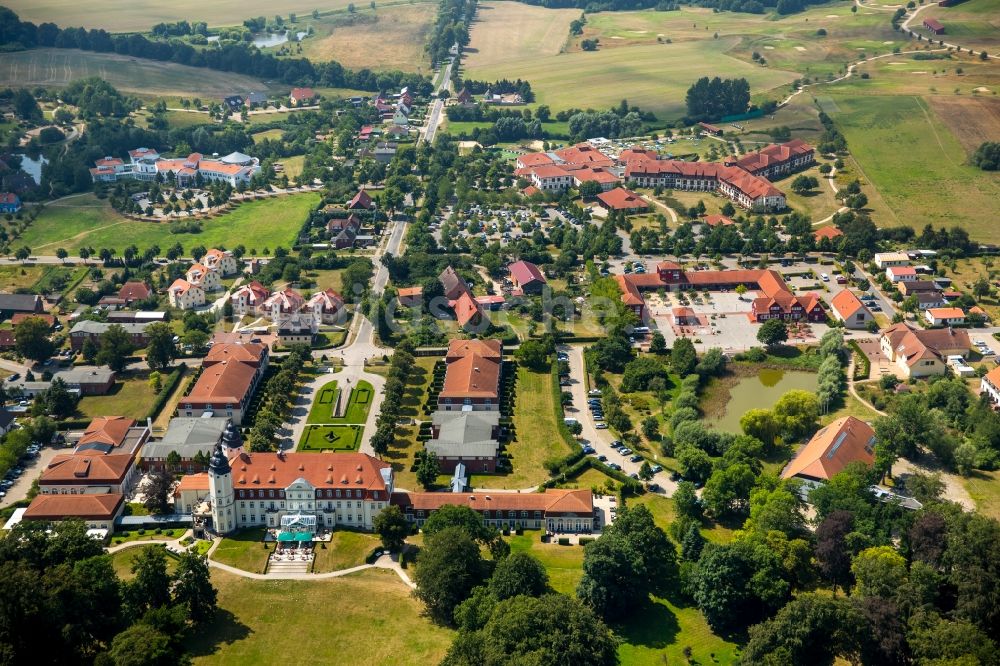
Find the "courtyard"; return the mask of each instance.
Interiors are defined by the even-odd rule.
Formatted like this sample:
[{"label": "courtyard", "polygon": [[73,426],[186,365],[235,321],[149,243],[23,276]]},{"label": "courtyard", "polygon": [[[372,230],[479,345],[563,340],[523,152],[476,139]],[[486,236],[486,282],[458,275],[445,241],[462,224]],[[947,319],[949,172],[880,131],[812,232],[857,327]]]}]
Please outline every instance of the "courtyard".
[{"label": "courtyard", "polygon": [[298,452],[321,452],[325,451],[340,452],[354,452],[358,450],[364,426],[359,424],[343,425],[326,425],[308,424],[299,443]]},{"label": "courtyard", "polygon": [[353,452],[359,449],[364,428],[374,396],[374,390],[370,382],[360,381],[354,386],[334,380],[325,384],[315,393],[314,401],[310,408],[305,428],[298,444],[298,452]]}]

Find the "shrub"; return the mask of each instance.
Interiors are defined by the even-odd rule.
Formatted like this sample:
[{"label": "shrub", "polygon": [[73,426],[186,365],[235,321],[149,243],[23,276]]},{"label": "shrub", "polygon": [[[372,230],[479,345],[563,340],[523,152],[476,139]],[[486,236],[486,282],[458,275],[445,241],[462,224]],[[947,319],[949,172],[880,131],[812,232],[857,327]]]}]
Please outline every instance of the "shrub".
[{"label": "shrub", "polygon": [[137,530],[137,534],[140,536],[146,535],[145,534],[145,529],[141,528]]},{"label": "shrub", "polygon": [[565,537],[560,537],[558,540],[558,544],[562,546],[566,546],[570,545],[570,541],[569,538]]},{"label": "shrub", "polygon": [[588,537],[581,537],[577,540],[581,546],[583,546],[594,541],[594,538]]}]

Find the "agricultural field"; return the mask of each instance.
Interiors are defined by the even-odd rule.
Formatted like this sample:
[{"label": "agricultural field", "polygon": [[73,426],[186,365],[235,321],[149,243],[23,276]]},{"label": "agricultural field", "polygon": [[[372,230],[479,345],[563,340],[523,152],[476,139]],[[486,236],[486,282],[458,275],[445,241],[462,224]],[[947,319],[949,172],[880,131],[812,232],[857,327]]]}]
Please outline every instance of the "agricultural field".
[{"label": "agricultural field", "polygon": [[[960,225],[978,240],[996,240],[992,219],[982,213],[992,209],[1000,198],[1000,182],[994,174],[989,174],[967,164],[965,150],[924,99],[918,96],[891,96],[843,97],[838,94],[835,99],[838,110],[832,116],[846,136],[851,152],[860,166],[862,180],[870,181],[895,215],[891,218],[878,217],[875,222],[881,225],[906,223],[921,227],[927,223],[942,226]],[[919,212],[918,224],[912,217]]]},{"label": "agricultural field", "polygon": [[953,97],[933,96],[926,99],[936,115],[948,128],[969,155],[973,153],[983,142],[1000,140],[1000,100],[996,97],[981,97],[975,96]]},{"label": "agricultural field", "polygon": [[186,644],[195,664],[221,666],[274,662],[278,655],[298,655],[298,661],[355,665],[388,663],[419,666],[440,662],[451,642],[453,632],[431,623],[422,613],[422,606],[393,571],[369,570],[339,578],[305,581],[256,581],[213,570],[212,581],[218,591],[219,614]]},{"label": "agricultural field", "polygon": [[[379,4],[374,11],[367,7],[354,13],[336,13],[311,22],[315,34],[301,41],[303,55],[313,61],[336,61],[349,68],[359,69],[411,71],[421,73],[430,68],[423,50],[436,15],[436,3],[425,2],[384,7]],[[373,43],[378,43],[378,48],[371,48]]]},{"label": "agricultural field", "polygon": [[325,11],[347,8],[350,0],[331,0],[320,5],[299,0],[217,0],[210,2],[195,0],[180,0],[170,3],[157,2],[153,0],[139,0],[125,4],[111,0],[98,0],[88,3],[81,3],[70,0],[11,0],[5,4],[22,18],[36,23],[53,22],[62,27],[102,28],[111,32],[146,31],[159,22],[175,22],[181,20],[207,22],[210,27],[238,25],[246,18],[260,16],[273,17],[276,13],[286,16],[291,12],[297,13],[300,24],[305,25],[314,9]]},{"label": "agricultural field", "polygon": [[487,66],[467,65],[467,75],[477,79],[520,78],[530,80],[538,104],[548,104],[552,109],[583,108],[606,109],[618,104],[623,99],[663,118],[677,117],[685,112],[684,97],[689,86],[700,76],[714,76],[724,71],[728,76],[746,77],[755,95],[786,85],[798,77],[794,72],[756,66],[727,55],[726,51],[737,43],[736,37],[717,40],[663,44],[646,44],[623,48],[612,48],[590,52],[581,51],[492,63]]},{"label": "agricultural field", "polygon": [[[77,79],[92,77],[102,78],[122,91],[164,96],[168,95],[221,97],[221,91],[240,90],[258,90],[267,87],[260,80],[247,76],[166,62],[117,55],[67,49],[50,49],[44,48],[5,54],[0,61],[0,86],[27,86],[62,87]],[[195,117],[199,114],[188,114]]]},{"label": "agricultural field", "polygon": [[582,13],[574,9],[549,9],[513,2],[498,2],[480,3],[470,34],[470,44],[463,59],[464,67],[470,74],[481,69],[496,69],[498,65],[532,60],[559,54],[568,39],[570,22],[577,18]]},{"label": "agricultural field", "polygon": [[319,194],[302,193],[243,203],[224,215],[203,220],[201,234],[170,234],[170,224],[124,219],[106,203],[89,194],[48,205],[35,221],[13,245],[26,245],[38,254],[52,254],[61,246],[72,253],[83,246],[115,248],[120,251],[132,243],[141,250],[155,244],[164,249],[178,242],[185,246],[202,245],[209,247],[217,245],[233,246],[235,238],[247,248],[259,251],[290,245],[309,212],[319,202]]}]

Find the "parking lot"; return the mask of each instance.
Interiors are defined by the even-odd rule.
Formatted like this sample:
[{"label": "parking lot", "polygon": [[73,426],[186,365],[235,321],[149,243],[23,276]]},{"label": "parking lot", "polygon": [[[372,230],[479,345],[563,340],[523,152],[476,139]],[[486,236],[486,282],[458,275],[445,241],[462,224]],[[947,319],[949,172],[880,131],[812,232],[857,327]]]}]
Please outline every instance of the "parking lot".
[{"label": "parking lot", "polygon": [[47,447],[40,450],[39,454],[23,464],[23,473],[14,479],[13,484],[5,491],[6,495],[0,498],[0,507],[5,507],[26,498],[34,480],[38,478],[51,461],[60,451],[55,448]]}]

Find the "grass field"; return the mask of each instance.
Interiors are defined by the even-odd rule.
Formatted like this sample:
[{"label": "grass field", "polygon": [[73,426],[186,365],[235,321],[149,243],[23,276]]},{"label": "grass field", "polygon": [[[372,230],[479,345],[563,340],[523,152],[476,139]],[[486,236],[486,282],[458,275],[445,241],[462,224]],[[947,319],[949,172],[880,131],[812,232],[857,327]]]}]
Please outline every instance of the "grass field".
[{"label": "grass field", "polygon": [[[316,34],[301,42],[304,56],[314,61],[337,61],[347,68],[423,72],[430,68],[423,49],[436,14],[436,3],[424,2],[387,7],[378,6],[373,12],[367,5],[353,14],[336,14],[311,22]],[[379,48],[371,48],[376,42]]]},{"label": "grass field", "polygon": [[562,546],[555,543],[541,543],[538,531],[526,531],[523,535],[510,537],[509,541],[512,553],[525,552],[539,560],[546,569],[550,580],[550,586],[558,592],[575,597],[576,588],[582,576],[582,567],[584,548],[577,546]]},{"label": "grass field", "polygon": [[513,472],[505,475],[473,475],[469,483],[474,487],[513,489],[523,489],[536,486],[548,479],[548,475],[543,466],[545,460],[565,456],[570,452],[559,433],[555,415],[555,399],[552,389],[552,375],[547,372],[533,372],[521,367],[518,372],[513,422],[517,440],[506,443],[506,451],[510,455]]},{"label": "grass field", "polygon": [[862,181],[870,181],[895,214],[892,219],[877,218],[875,223],[886,226],[903,222],[919,228],[926,223],[942,226],[961,225],[977,240],[994,240],[998,237],[991,217],[982,213],[993,208],[1000,197],[1000,181],[995,176],[968,165],[962,145],[934,113],[925,100],[917,96],[886,96],[848,97],[838,95],[834,97],[838,110],[833,116],[845,135],[852,153],[860,165]]},{"label": "grass field", "polygon": [[299,663],[353,665],[387,664],[422,666],[439,663],[451,642],[452,632],[433,624],[422,615],[422,607],[393,571],[367,570],[357,574],[333,579],[308,581],[253,581],[217,571],[212,571],[212,580],[218,591],[219,612],[216,618],[185,644],[198,665],[239,666],[250,663],[274,663],[291,654]]},{"label": "grass field", "polygon": [[142,375],[128,378],[123,381],[117,381],[108,394],[101,396],[84,396],[78,403],[77,410],[82,417],[92,418],[105,415],[116,415],[129,417],[141,421],[145,418],[156,397],[148,381],[148,375]]},{"label": "grass field", "polygon": [[470,44],[463,59],[465,68],[470,71],[495,68],[498,64],[524,60],[530,61],[540,57],[554,56],[560,52],[568,37],[570,23],[582,13],[578,9],[549,9],[512,2],[479,3],[476,17],[470,33]]},{"label": "grass field", "polygon": [[[102,78],[121,90],[152,95],[210,96],[221,97],[221,91],[238,90],[258,90],[266,87],[260,80],[247,76],[176,64],[132,57],[67,49],[35,49],[6,54],[0,60],[0,85],[62,87],[75,80],[90,77]],[[206,118],[197,114],[187,114],[202,121]]]},{"label": "grass field", "polygon": [[319,542],[314,543],[315,561],[313,572],[318,573],[335,571],[362,565],[369,554],[381,545],[381,541],[377,535],[351,531],[341,530],[332,532],[332,539],[330,543],[326,544]]},{"label": "grass field", "polygon": [[35,265],[27,265],[23,266],[15,265],[0,266],[0,290],[10,292],[23,288],[31,288],[41,278],[45,271],[45,266]]},{"label": "grass field", "polygon": [[275,549],[275,542],[264,543],[263,539],[265,532],[265,528],[248,528],[224,538],[213,553],[212,560],[254,573],[263,573],[270,554]]},{"label": "grass field", "polygon": [[301,452],[348,452],[357,451],[363,431],[364,425],[313,425],[306,426],[297,450]]},{"label": "grass field", "polygon": [[1000,42],[1000,0],[970,0],[954,7],[936,8],[923,13],[923,17],[933,16],[946,25],[946,40],[965,48],[986,49],[992,52]]},{"label": "grass field", "polygon": [[26,245],[38,254],[53,254],[60,246],[72,252],[84,245],[98,249],[105,247],[121,250],[133,243],[141,250],[154,244],[164,249],[178,242],[185,246],[203,245],[209,247],[218,245],[231,246],[242,242],[248,250],[255,247],[258,251],[290,245],[309,212],[319,202],[319,194],[304,193],[243,203],[225,215],[203,220],[201,234],[170,234],[170,223],[162,223],[128,220],[118,215],[108,204],[88,195],[68,199],[64,203],[50,204],[14,245]]},{"label": "grass field", "polygon": [[[798,77],[794,72],[752,65],[725,54],[737,41],[736,37],[718,40],[685,42],[670,44],[643,44],[625,48],[609,48],[591,52],[578,51],[478,65],[472,60],[466,68],[468,76],[486,80],[522,78],[530,81],[538,103],[548,105],[554,109],[579,108],[608,109],[624,98],[645,110],[654,112],[662,119],[681,115],[684,111],[684,97],[687,89],[697,78],[725,72],[729,76],[745,77],[750,83],[752,93],[758,94],[789,83]],[[492,28],[502,31],[501,25]]]},{"label": "grass field", "polygon": [[171,3],[163,3],[152,0],[138,0],[133,3],[123,4],[114,0],[104,0],[83,4],[69,0],[11,0],[5,4],[22,18],[37,23],[49,21],[64,27],[102,28],[112,32],[147,31],[158,22],[189,21],[205,21],[211,26],[240,25],[244,19],[263,15],[269,18],[277,14],[287,16],[290,11],[298,14],[298,26],[306,26],[311,20],[311,12],[318,8],[324,11],[346,8],[349,0],[331,0],[320,5],[299,0],[215,0],[211,2],[201,2],[197,0],[181,0]]},{"label": "grass field", "polygon": [[[123,549],[110,555],[112,566],[120,579],[125,580],[130,580],[135,577],[131,570],[135,559],[139,556],[143,550],[153,548],[162,548],[162,545],[137,546]],[[167,569],[168,573],[172,573],[176,570],[177,563],[176,559],[168,556],[166,559]]]}]

